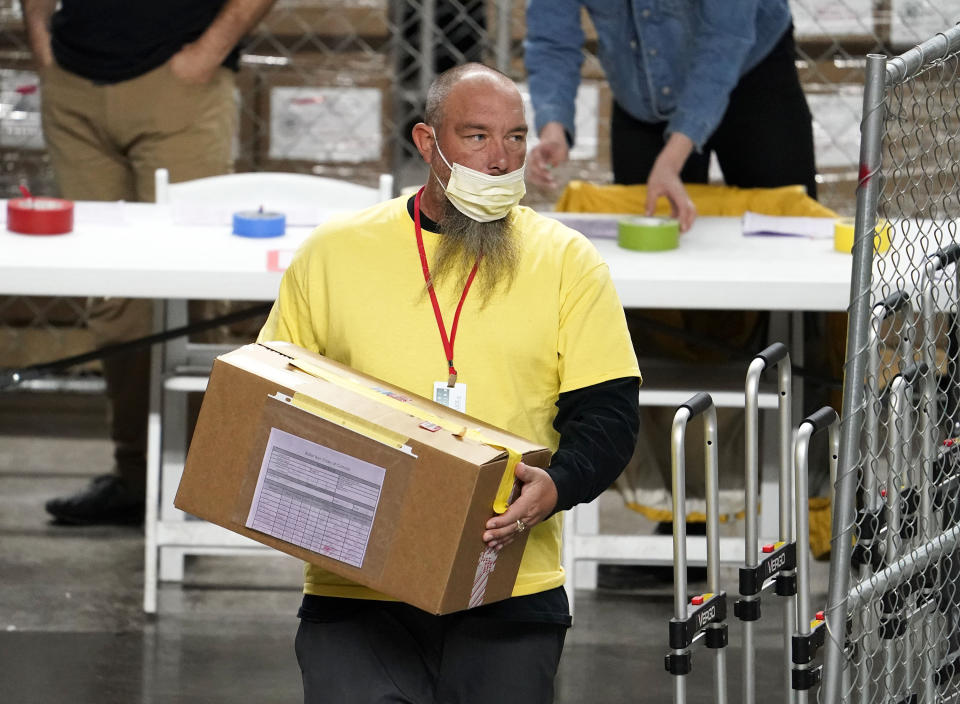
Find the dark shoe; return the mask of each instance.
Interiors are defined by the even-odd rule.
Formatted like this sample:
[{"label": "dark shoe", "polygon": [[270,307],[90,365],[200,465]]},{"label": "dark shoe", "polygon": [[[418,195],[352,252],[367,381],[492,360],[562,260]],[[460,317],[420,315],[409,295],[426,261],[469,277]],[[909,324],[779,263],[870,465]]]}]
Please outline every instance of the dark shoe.
[{"label": "dark shoe", "polygon": [[[689,536],[706,536],[706,524],[702,522],[686,522],[686,534]],[[673,535],[673,522],[658,522],[654,531],[654,535]]]},{"label": "dark shoe", "polygon": [[641,589],[660,586],[665,583],[672,582],[672,566],[661,566],[599,563],[597,570],[597,589],[619,591]]},{"label": "dark shoe", "polygon": [[73,525],[136,524],[143,522],[144,512],[144,495],[130,491],[121,479],[117,475],[109,474],[96,477],[86,488],[72,496],[51,499],[45,503],[46,511],[60,523]]}]

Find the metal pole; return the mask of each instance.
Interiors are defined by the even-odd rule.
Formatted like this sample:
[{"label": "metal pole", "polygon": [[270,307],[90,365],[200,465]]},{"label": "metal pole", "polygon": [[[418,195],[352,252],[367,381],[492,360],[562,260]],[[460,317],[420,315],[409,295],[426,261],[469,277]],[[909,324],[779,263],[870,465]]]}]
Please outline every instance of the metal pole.
[{"label": "metal pole", "polygon": [[885,113],[885,55],[870,54],[867,58],[860,157],[860,181],[858,185],[850,305],[848,312],[847,363],[844,376],[843,411],[837,485],[835,489],[828,599],[825,612],[827,633],[824,652],[824,671],[821,701],[825,704],[839,704],[843,696],[842,689],[847,608],[846,602],[850,579],[851,532],[855,518],[855,501],[860,431],[863,423],[865,395],[864,381],[866,369],[875,219],[880,186],[881,143]]},{"label": "metal pole", "polygon": [[[757,487],[759,470],[758,451],[759,420],[758,405],[760,375],[766,367],[766,361],[761,358],[756,358],[749,364],[745,387],[745,567],[756,568],[758,564],[757,512],[758,508]],[[742,666],[743,698],[744,704],[755,704],[756,699],[755,684],[755,671],[754,621],[743,621],[743,657]],[[743,598],[752,601],[759,600],[759,595],[751,595]]]},{"label": "metal pole", "polygon": [[[780,540],[786,543],[795,542],[794,523],[795,474],[792,470],[792,375],[789,355],[778,364],[780,440],[780,479],[779,484]],[[792,661],[792,636],[796,628],[796,593],[786,598],[786,604],[784,610],[784,657],[785,693],[784,701],[793,704],[797,701],[796,692],[792,687],[791,671]]]},{"label": "metal pole", "polygon": [[[932,530],[933,513],[931,493],[934,485],[934,464],[937,456],[936,437],[936,422],[938,406],[938,388],[936,358],[936,341],[934,332],[937,304],[934,290],[938,273],[956,259],[957,245],[951,245],[925,260],[921,273],[921,316],[922,320],[921,359],[925,368],[922,373],[920,426],[923,462],[921,482],[921,496],[922,536],[927,541]],[[924,704],[935,701],[935,652],[941,644],[926,639],[933,631],[933,614],[928,612],[924,617],[922,631],[921,670],[924,688]],[[924,580],[924,592],[928,588]],[[933,591],[934,584],[928,590]]]},{"label": "metal pole", "polygon": [[[810,439],[816,428],[811,424],[803,421],[798,430],[795,445],[795,467],[797,496],[796,509],[797,549],[797,633],[803,636],[811,633],[811,615],[809,599],[810,586],[809,563],[809,522],[808,509],[799,498],[808,496],[808,451]],[[808,702],[808,690],[797,691],[797,701],[801,704]]]},{"label": "metal pole", "polygon": [[[779,463],[779,540],[784,543],[793,543],[793,490],[794,476],[791,457],[792,419],[792,379],[790,355],[782,343],[775,343],[756,356],[748,368],[745,385],[745,567],[752,570],[759,566],[757,515],[757,486],[759,474],[759,385],[762,372],[776,362],[778,373]],[[744,640],[742,669],[744,704],[753,704],[756,700],[756,663],[753,620],[743,620]],[[791,681],[791,639],[795,629],[796,602],[794,595],[789,597],[784,612],[784,702],[795,702],[796,694]],[[743,596],[742,602],[760,601],[760,593]]]},{"label": "metal pole", "polygon": [[[919,643],[919,653],[921,661],[921,676],[923,687],[921,704],[933,704],[936,700],[936,675],[935,654],[939,646],[935,634],[935,609],[928,608],[935,599],[940,586],[939,574],[936,581],[926,577],[921,585],[920,594],[922,602],[927,609],[922,621]],[[933,523],[934,519],[933,500],[936,448],[933,442],[933,424],[928,407],[920,412],[921,431],[924,444],[924,461],[922,467],[922,475],[917,483],[920,492],[919,505],[919,526],[916,541],[928,542],[933,534]]]},{"label": "metal pole", "polygon": [[[686,529],[685,520],[686,512],[685,489],[685,454],[684,443],[686,424],[690,416],[689,409],[682,407],[677,410],[674,418],[671,435],[672,459],[672,491],[673,517],[674,614],[677,620],[687,620],[686,547]],[[674,704],[682,704],[686,699],[685,685],[686,677],[681,675],[674,675]],[[672,652],[677,655],[683,655],[683,649],[677,649]]]},{"label": "metal pole", "polygon": [[[888,434],[888,449],[890,461],[890,467],[886,489],[887,528],[885,557],[888,562],[901,552],[901,512],[900,489],[904,482],[904,466],[902,450],[902,440],[904,421],[906,416],[905,397],[907,382],[903,376],[898,376],[892,381],[890,419]],[[887,699],[894,699],[896,691],[895,673],[897,660],[896,653],[898,645],[893,634],[888,634],[884,639],[884,669],[883,673]],[[904,617],[904,610],[897,596],[897,602],[893,606],[892,612],[886,615],[896,621]]]},{"label": "metal pole", "polygon": [[[862,481],[864,510],[868,521],[879,515],[881,504],[877,480],[879,468],[879,419],[881,408],[881,392],[879,388],[880,358],[880,327],[888,314],[888,307],[879,303],[872,309],[870,329],[869,327],[867,389],[865,401],[865,423],[868,463],[864,468]],[[854,653],[858,699],[861,704],[869,704],[871,697],[870,663],[863,640],[870,629],[872,621],[870,612],[856,612],[855,616],[860,628],[858,635],[861,641]],[[867,560],[860,566],[858,577],[861,582],[872,574],[872,560]],[[866,538],[862,536],[858,542],[872,556],[872,551],[876,550],[874,537]],[[878,526],[871,526],[872,532],[877,532]]]},{"label": "metal pole", "polygon": [[890,60],[885,68],[888,85],[900,83],[913,76],[925,65],[942,58],[960,49],[960,25],[955,25],[925,41],[901,55]]},{"label": "metal pole", "polygon": [[945,554],[949,554],[960,546],[960,525],[956,525],[934,537],[930,540],[915,548],[886,567],[876,572],[868,582],[855,585],[850,591],[848,597],[848,605],[851,610],[867,608],[870,601],[876,599],[877,595],[882,594],[907,582],[916,574],[931,567],[933,563]]},{"label": "metal pole", "polygon": [[435,59],[434,55],[435,37],[437,33],[436,22],[436,0],[421,0],[420,33],[420,51],[421,55],[420,66],[420,83],[421,99],[425,98],[429,88],[434,79],[435,69]]},{"label": "metal pole", "polygon": [[[706,528],[707,536],[708,589],[715,595],[721,592],[720,575],[719,502],[719,485],[717,416],[715,407],[711,404],[704,413],[705,434],[706,472],[705,485],[707,520]],[[715,687],[717,704],[726,704],[726,649],[718,646],[715,650]],[[723,624],[711,623],[706,628],[715,630],[723,628]]]},{"label": "metal pole", "polygon": [[510,67],[511,27],[512,0],[496,0],[496,27],[495,60],[497,69],[503,73],[509,75]]}]

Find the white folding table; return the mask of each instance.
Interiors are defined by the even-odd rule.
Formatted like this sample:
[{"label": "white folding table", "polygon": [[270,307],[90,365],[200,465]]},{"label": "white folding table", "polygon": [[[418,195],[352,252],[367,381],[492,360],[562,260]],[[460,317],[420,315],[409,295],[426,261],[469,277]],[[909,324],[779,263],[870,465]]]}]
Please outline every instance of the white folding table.
[{"label": "white folding table", "polygon": [[[221,226],[190,226],[176,223],[169,206],[151,204],[77,203],[75,231],[61,236],[24,236],[0,229],[0,295],[145,297],[157,300],[156,326],[163,328],[185,323],[186,299],[274,300],[284,262],[308,235],[311,228],[290,228],[283,238],[257,240],[237,237]],[[613,216],[558,214],[560,218],[598,236],[592,239],[609,266],[616,287],[625,308],[760,310],[792,312],[846,310],[849,296],[851,256],[835,252],[830,241],[788,237],[743,237],[740,218],[702,217],[681,237],[679,249],[652,254],[623,250],[608,235]],[[155,612],[159,552],[160,578],[181,579],[183,554],[238,552],[266,549],[214,525],[188,520],[171,505],[184,460],[185,390],[203,390],[211,359],[209,352],[197,356],[186,342],[165,343],[153,360],[148,460],[148,497],[146,521],[145,610]],[[568,554],[587,560],[670,562],[670,536],[603,536],[596,532],[596,509],[587,509],[567,534]],[[647,390],[646,404],[667,405],[682,403],[684,390]],[[742,540],[724,546],[726,561],[741,561]],[[742,405],[742,387],[732,390],[726,405]],[[696,562],[698,549],[691,538],[690,560]],[[0,200],[0,219],[6,206]]]}]

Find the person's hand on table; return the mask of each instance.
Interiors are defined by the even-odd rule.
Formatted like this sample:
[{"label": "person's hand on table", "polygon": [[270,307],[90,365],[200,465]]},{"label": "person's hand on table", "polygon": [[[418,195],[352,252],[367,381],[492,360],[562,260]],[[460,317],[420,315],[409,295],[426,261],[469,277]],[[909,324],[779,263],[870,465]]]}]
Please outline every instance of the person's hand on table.
[{"label": "person's hand on table", "polygon": [[661,197],[666,197],[670,203],[672,216],[678,220],[681,232],[687,231],[692,225],[697,215],[696,208],[686,191],[680,177],[680,173],[693,147],[692,141],[681,133],[673,133],[655,161],[647,180],[647,198],[644,211],[649,217],[654,214],[657,200]]},{"label": "person's hand on table", "polygon": [[555,484],[545,470],[518,462],[514,474],[521,485],[520,494],[510,505],[505,513],[490,519],[487,523],[483,538],[488,547],[499,550],[508,545],[523,532],[530,529],[550,515],[556,505],[558,496]]},{"label": "person's hand on table", "polygon": [[532,182],[538,185],[554,188],[558,185],[552,173],[553,169],[566,163],[569,158],[569,149],[564,128],[559,122],[551,122],[546,124],[540,132],[538,144],[531,151],[527,160],[527,174]]}]

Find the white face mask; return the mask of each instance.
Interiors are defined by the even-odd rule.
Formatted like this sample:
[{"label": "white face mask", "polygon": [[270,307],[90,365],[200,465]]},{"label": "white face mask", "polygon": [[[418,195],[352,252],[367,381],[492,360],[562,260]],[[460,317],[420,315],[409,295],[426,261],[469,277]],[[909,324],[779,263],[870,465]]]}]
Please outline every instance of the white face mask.
[{"label": "white face mask", "polygon": [[452,204],[463,214],[479,222],[489,222],[503,218],[517,205],[526,193],[524,179],[524,165],[514,171],[498,176],[491,175],[471,169],[458,163],[450,164],[442,153],[434,129],[434,136],[438,153],[451,172],[448,182],[444,187],[446,195]]}]

